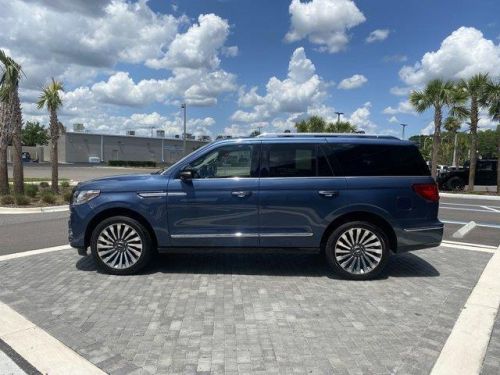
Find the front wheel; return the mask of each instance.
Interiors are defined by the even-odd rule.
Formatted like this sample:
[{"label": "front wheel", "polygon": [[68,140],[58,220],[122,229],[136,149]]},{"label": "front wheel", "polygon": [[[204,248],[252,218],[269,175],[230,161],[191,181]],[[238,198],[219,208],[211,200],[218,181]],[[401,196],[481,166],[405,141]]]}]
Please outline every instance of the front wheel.
[{"label": "front wheel", "polygon": [[152,250],[152,242],[148,231],[140,223],[133,219],[125,216],[115,216],[104,220],[96,226],[92,233],[91,240],[91,250],[93,257],[99,268],[109,274],[124,275],[132,274],[137,272],[147,264],[151,256]]},{"label": "front wheel", "polygon": [[365,280],[374,278],[382,271],[386,264],[389,256],[389,250],[387,238],[385,234],[379,227],[367,222],[358,221],[346,223],[337,228],[330,236],[327,242],[325,252],[326,257],[329,264],[334,271],[345,278],[356,280]]}]

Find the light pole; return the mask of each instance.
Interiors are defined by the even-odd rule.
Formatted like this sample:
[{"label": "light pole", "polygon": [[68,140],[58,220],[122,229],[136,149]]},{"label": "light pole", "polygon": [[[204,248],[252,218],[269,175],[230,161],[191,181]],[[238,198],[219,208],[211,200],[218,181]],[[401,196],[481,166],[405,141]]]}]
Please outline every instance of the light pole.
[{"label": "light pole", "polygon": [[405,130],[406,126],[409,126],[406,124],[400,124],[402,127],[402,140],[406,139],[405,138]]},{"label": "light pole", "polygon": [[335,112],[336,115],[337,113],[337,125],[340,121],[340,116],[344,114],[343,112]]},{"label": "light pole", "polygon": [[183,109],[183,156],[187,155],[186,154],[186,112],[187,108],[186,103],[184,103],[181,105],[181,109]]}]

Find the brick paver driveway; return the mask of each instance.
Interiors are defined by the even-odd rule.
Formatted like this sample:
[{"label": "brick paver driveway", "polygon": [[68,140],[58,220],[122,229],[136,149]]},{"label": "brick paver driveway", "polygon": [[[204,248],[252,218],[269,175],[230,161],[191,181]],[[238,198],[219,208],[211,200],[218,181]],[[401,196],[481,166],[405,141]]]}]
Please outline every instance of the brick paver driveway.
[{"label": "brick paver driveway", "polygon": [[384,276],[379,280],[360,282],[340,280],[329,273],[318,255],[213,253],[205,254],[179,254],[162,256],[142,275],[122,277],[97,273],[91,257],[81,258],[71,251],[44,254],[0,262],[0,299],[105,371],[112,373],[213,373],[240,374],[307,373],[370,374],[407,373],[424,374],[430,371],[462,308],[491,254],[446,248],[436,248],[393,257]]}]

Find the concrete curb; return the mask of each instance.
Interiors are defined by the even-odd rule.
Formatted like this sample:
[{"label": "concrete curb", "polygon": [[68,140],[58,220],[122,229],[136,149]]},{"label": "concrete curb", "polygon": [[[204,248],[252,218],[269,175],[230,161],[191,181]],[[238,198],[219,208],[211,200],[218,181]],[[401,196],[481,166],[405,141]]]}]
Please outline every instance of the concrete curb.
[{"label": "concrete curb", "polygon": [[93,375],[105,375],[103,371],[55,338],[5,304],[0,301],[0,338],[29,363],[43,374],[60,375],[72,374]]},{"label": "concrete curb", "polygon": [[61,205],[59,206],[40,207],[30,208],[24,208],[0,207],[0,214],[28,214],[43,213],[62,212],[69,211],[69,205]]},{"label": "concrete curb", "polygon": [[465,199],[482,200],[489,200],[500,201],[500,196],[496,195],[486,195],[466,194],[462,194],[448,193],[440,192],[440,197],[449,198]]},{"label": "concrete curb", "polygon": [[482,366],[500,304],[500,279],[498,275],[500,271],[500,246],[494,254],[488,263],[463,308],[432,370],[431,375],[443,375],[452,374],[459,375],[480,374]]}]

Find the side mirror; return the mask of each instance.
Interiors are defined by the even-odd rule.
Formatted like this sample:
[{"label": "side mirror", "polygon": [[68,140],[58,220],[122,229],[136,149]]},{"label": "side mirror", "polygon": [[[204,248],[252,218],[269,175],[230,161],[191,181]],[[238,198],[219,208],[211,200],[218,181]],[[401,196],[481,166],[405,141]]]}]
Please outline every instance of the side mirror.
[{"label": "side mirror", "polygon": [[182,170],[179,175],[181,180],[187,182],[185,181],[190,181],[193,179],[193,175],[194,175],[193,171],[189,169],[185,169],[187,170]]}]

